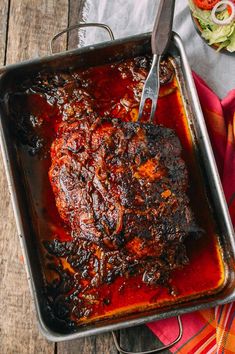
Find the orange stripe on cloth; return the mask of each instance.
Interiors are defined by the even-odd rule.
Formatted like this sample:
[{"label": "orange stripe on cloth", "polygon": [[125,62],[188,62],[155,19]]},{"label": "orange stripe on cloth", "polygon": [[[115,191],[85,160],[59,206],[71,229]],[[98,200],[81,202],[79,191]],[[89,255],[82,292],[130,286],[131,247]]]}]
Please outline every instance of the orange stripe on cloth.
[{"label": "orange stripe on cloth", "polygon": [[[177,351],[173,353],[188,354],[192,354],[199,353],[201,354],[206,348],[208,352],[211,348],[213,348],[216,342],[216,338],[215,331],[207,326],[206,324],[205,330],[201,333],[196,336],[191,338],[189,342],[188,342]],[[207,335],[205,335],[205,331],[206,332],[209,331]]]},{"label": "orange stripe on cloth", "polygon": [[220,144],[225,145],[226,143],[226,135],[227,137],[226,126],[223,117],[220,113],[212,111],[206,108],[203,109],[204,116],[208,130],[210,133],[210,135],[215,135],[219,136],[219,139],[217,138],[216,140],[223,139],[223,142],[219,141]]},{"label": "orange stripe on cloth", "polygon": [[210,322],[211,326],[215,326],[213,327],[216,328],[216,324],[217,325],[215,321],[215,313],[214,308],[208,308],[210,309],[206,309],[201,311],[196,312],[201,316],[202,319],[205,323]]},{"label": "orange stripe on cloth", "polygon": [[201,345],[201,347],[194,352],[192,353],[195,354],[208,354],[210,352],[212,353],[216,353],[216,336],[213,330],[213,335],[206,341]]},{"label": "orange stripe on cloth", "polygon": [[[194,73],[194,78],[206,124],[211,141],[222,182],[231,217],[235,227],[235,89],[231,91],[224,100],[220,100],[201,78]],[[174,347],[169,350],[173,353],[188,354],[235,354],[235,303],[224,305],[208,310],[199,311],[181,316],[183,327],[183,337]],[[153,322],[149,326],[152,330],[164,343],[168,343],[176,337],[178,333],[178,326],[175,319],[169,319],[162,321]]]},{"label": "orange stripe on cloth", "polygon": [[[183,335],[181,340],[174,346],[169,350],[174,353],[178,350],[177,349],[184,345],[188,340],[188,339],[193,337],[195,333],[200,333],[205,326],[206,320],[201,316],[199,311],[193,313],[193,322],[191,322],[191,318],[192,314],[188,313],[181,316],[182,323],[183,329]],[[176,318],[171,318],[163,320],[157,321],[148,324],[148,326],[159,338],[164,344],[168,344],[175,340],[178,335],[179,331],[178,323]]]},{"label": "orange stripe on cloth", "polygon": [[229,333],[228,334],[226,342],[223,346],[218,346],[217,344],[217,354],[234,354],[235,352],[235,339],[233,334]]},{"label": "orange stripe on cloth", "polygon": [[[233,353],[235,353],[235,324],[234,320],[235,316],[235,303],[230,303],[232,304],[227,304],[223,306],[222,310],[223,316],[221,316],[221,319],[217,326],[216,337],[217,335],[217,349],[218,353],[227,353],[227,350],[233,350]],[[226,347],[226,352],[225,350]]]},{"label": "orange stripe on cloth", "polygon": [[227,202],[229,202],[231,195],[235,193],[235,138],[234,134],[235,128],[235,113],[234,115],[230,121],[228,121],[228,127],[226,152],[224,162],[223,176],[222,181]]},{"label": "orange stripe on cloth", "polygon": [[218,168],[219,172],[223,170],[223,165],[226,148],[227,140],[227,129],[222,115],[216,112],[211,111],[206,108],[203,109],[203,114],[205,119],[208,132],[209,136],[213,149],[216,161]]},{"label": "orange stripe on cloth", "polygon": [[188,354],[196,354],[194,353],[201,348],[204,344],[205,343],[210,344],[211,342],[211,346],[213,346],[213,340],[217,339],[216,338],[215,331],[215,322],[214,317],[213,315],[209,321],[205,321],[205,325],[203,327],[199,332],[197,332],[185,343],[176,351],[173,351],[173,353]]}]

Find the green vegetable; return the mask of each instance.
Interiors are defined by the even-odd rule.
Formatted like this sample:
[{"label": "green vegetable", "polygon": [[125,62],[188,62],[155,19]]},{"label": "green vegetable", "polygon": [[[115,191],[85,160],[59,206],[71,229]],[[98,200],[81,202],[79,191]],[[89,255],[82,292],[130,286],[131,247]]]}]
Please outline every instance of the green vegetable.
[{"label": "green vegetable", "polygon": [[229,43],[230,42],[227,46],[227,50],[231,52],[235,52],[235,28],[232,34],[229,39]]},{"label": "green vegetable", "polygon": [[[225,48],[231,52],[235,52],[235,20],[229,24],[225,25],[219,25],[214,23],[211,18],[211,11],[207,10],[203,10],[199,8],[194,4],[193,0],[189,0],[189,5],[193,15],[198,21],[201,27],[201,34],[204,39],[208,41],[209,45],[214,45],[218,46],[218,50]],[[226,8],[216,16],[222,20],[227,18],[230,16]]]}]

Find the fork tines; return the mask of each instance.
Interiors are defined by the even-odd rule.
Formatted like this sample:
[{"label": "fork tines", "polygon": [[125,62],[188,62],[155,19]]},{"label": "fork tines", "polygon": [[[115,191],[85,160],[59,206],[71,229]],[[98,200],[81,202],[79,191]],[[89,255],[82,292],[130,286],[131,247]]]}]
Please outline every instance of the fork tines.
[{"label": "fork tines", "polygon": [[150,121],[153,122],[154,117],[157,105],[157,103],[159,91],[160,84],[159,83],[159,76],[160,56],[158,55],[154,55],[150,71],[144,85],[141,98],[139,109],[138,121],[140,121],[141,120],[146,101],[148,98],[151,102],[151,106]]}]

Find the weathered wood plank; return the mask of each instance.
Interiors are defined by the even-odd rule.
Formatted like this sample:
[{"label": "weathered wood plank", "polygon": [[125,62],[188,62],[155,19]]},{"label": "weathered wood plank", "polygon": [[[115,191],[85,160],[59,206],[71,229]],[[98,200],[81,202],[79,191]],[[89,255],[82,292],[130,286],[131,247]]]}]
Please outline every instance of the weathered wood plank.
[{"label": "weathered wood plank", "polygon": [[[69,26],[72,26],[77,24],[83,20],[82,17],[82,13],[84,5],[86,1],[87,0],[70,0],[69,9]],[[74,30],[70,32],[68,36],[68,49],[73,49],[78,47],[78,31],[76,30]]]},{"label": "weathered wood plank", "polygon": [[8,18],[8,14],[9,0],[1,0],[0,13],[0,65],[3,65],[5,61],[6,44],[7,34]]},{"label": "weathered wood plank", "polygon": [[[50,354],[54,353],[54,346],[43,339],[37,329],[33,305],[30,297],[20,250],[15,227],[12,210],[9,199],[9,194],[6,188],[6,180],[1,166],[0,171],[0,193],[1,197],[0,204],[1,221],[0,228],[0,252],[2,256],[0,262],[0,295],[2,300],[0,304],[0,333],[1,353],[31,353],[41,353]],[[34,57],[48,53],[48,43],[51,35],[68,26],[68,0],[51,1],[25,0],[20,1],[16,0],[11,1],[8,41],[8,46],[6,52],[7,19],[8,1],[1,0],[0,25],[0,62],[4,63],[5,53],[7,63],[11,63]],[[59,343],[56,350],[57,354],[71,354],[75,353],[88,354],[92,353],[117,354],[110,333],[65,343]],[[132,350],[139,350],[147,347],[155,341],[146,328],[141,329],[124,330],[121,334],[121,345]],[[71,25],[79,22],[81,18],[81,11],[85,0],[69,0],[69,24]],[[69,35],[68,44],[70,49],[77,45],[77,32],[75,31]],[[65,48],[66,38],[64,37],[61,42],[55,48],[60,50]],[[140,338],[140,343],[136,340]]]},{"label": "weathered wood plank", "polygon": [[[81,339],[68,342],[57,343],[57,354],[77,354],[79,351],[79,354],[118,354],[114,346],[111,334],[105,334],[96,336],[88,337]],[[82,12],[85,0],[69,0],[69,26],[75,25],[82,21]],[[74,30],[69,34],[68,39],[68,49],[75,49],[78,45],[78,31]]]},{"label": "weathered wood plank", "polygon": [[[46,341],[39,332],[27,281],[26,274],[22,260],[22,255],[16,230],[9,194],[6,185],[6,180],[1,158],[0,165],[0,213],[1,217],[0,228],[0,252],[1,256],[0,263],[0,349],[1,354],[30,354],[37,353],[54,354],[54,344]],[[11,0],[10,5],[9,22],[7,40],[5,39],[7,26],[3,27],[3,24],[6,23],[7,15],[3,10],[2,4],[7,8],[7,1],[1,0],[1,5],[0,24],[1,28],[0,35],[0,48],[1,62],[3,62],[6,51],[6,62],[7,64],[16,62],[48,53],[48,42],[51,34],[67,26],[68,14],[68,0]],[[8,44],[5,52],[4,42]]]},{"label": "weathered wood plank", "polygon": [[101,335],[87,337],[83,339],[80,339],[69,342],[59,343],[57,345],[57,354],[78,354],[76,353],[83,354],[117,354],[117,351],[113,343],[112,337],[110,333],[105,334]]},{"label": "weathered wood plank", "polygon": [[[126,329],[120,331],[120,342],[121,348],[122,348],[128,351],[138,352],[139,351],[145,351],[154,349],[162,347],[163,345],[156,337],[147,327],[147,326],[142,325],[144,326],[138,326]],[[166,354],[171,353],[167,350],[160,352]]]},{"label": "weathered wood plank", "polygon": [[[100,335],[95,337],[90,337],[65,343],[57,343],[57,354],[77,354],[79,349],[79,353],[84,354],[92,353],[93,354],[97,354],[101,353],[108,354],[116,354],[117,352],[113,340],[112,336],[109,332],[109,334]],[[121,345],[128,348],[128,347],[133,350],[139,350],[142,348],[146,348],[159,347],[163,345],[145,326],[132,329],[124,330],[120,332],[121,340]],[[82,13],[85,0],[70,0],[69,5],[69,26],[75,25],[82,21]],[[74,30],[69,34],[68,39],[68,49],[72,49],[78,47],[78,31]],[[169,353],[167,350],[163,353]]]},{"label": "weathered wood plank", "polygon": [[[68,26],[68,0],[12,0],[11,2],[9,26],[8,44],[7,53],[7,64],[12,63],[39,56],[49,54],[49,42],[53,35]],[[55,50],[64,50],[66,47],[66,38],[63,38],[62,42]]]}]

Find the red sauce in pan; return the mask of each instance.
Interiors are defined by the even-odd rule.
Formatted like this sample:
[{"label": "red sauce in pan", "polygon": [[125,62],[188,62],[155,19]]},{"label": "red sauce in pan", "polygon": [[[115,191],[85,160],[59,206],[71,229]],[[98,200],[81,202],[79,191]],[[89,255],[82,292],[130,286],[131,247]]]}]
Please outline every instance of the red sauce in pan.
[{"label": "red sauce in pan", "polygon": [[[140,276],[133,276],[128,279],[119,277],[113,283],[103,285],[98,289],[99,297],[102,301],[94,305],[92,314],[89,320],[105,315],[113,314],[117,315],[126,312],[137,311],[151,307],[156,307],[179,300],[202,296],[217,291],[223,284],[225,276],[222,264],[220,251],[216,236],[215,226],[209,208],[197,162],[194,154],[192,141],[179,88],[179,84],[175,75],[171,82],[161,87],[155,119],[155,123],[174,129],[178,136],[183,147],[183,157],[186,162],[189,172],[190,187],[189,194],[192,209],[199,225],[205,232],[199,240],[186,240],[187,253],[189,260],[189,264],[173,273],[171,283],[172,294],[167,288],[159,286],[149,286],[143,283]],[[42,176],[41,190],[43,195],[43,209],[40,213],[36,210],[39,231],[41,240],[57,238],[61,241],[68,241],[71,237],[59,216],[56,207],[53,193],[51,189],[47,174],[50,164],[48,154],[46,159],[35,163],[39,165]],[[102,98],[106,97],[105,102],[113,99],[117,102],[129,92],[130,79],[119,80],[119,71],[116,71],[109,65],[90,69],[83,75],[90,81],[90,88],[97,100],[97,111],[102,115],[107,107],[102,102]],[[27,101],[28,109],[35,116],[39,117],[44,122],[40,128],[40,134],[47,140],[52,140],[61,118],[58,110],[55,106],[48,104],[40,94],[30,94]],[[49,282],[56,275],[52,272],[47,270],[46,264],[48,259],[42,246],[43,259],[46,277]],[[34,157],[29,158],[24,154],[22,160],[30,162],[30,173],[25,175],[32,182],[34,178],[32,171],[34,167]],[[131,120],[136,120],[138,112],[135,108],[126,119]],[[62,259],[64,267],[68,267],[68,271],[74,273],[73,269]],[[37,194],[31,189],[32,199]],[[114,110],[113,117],[117,114]],[[87,320],[84,316],[81,320]]]}]

